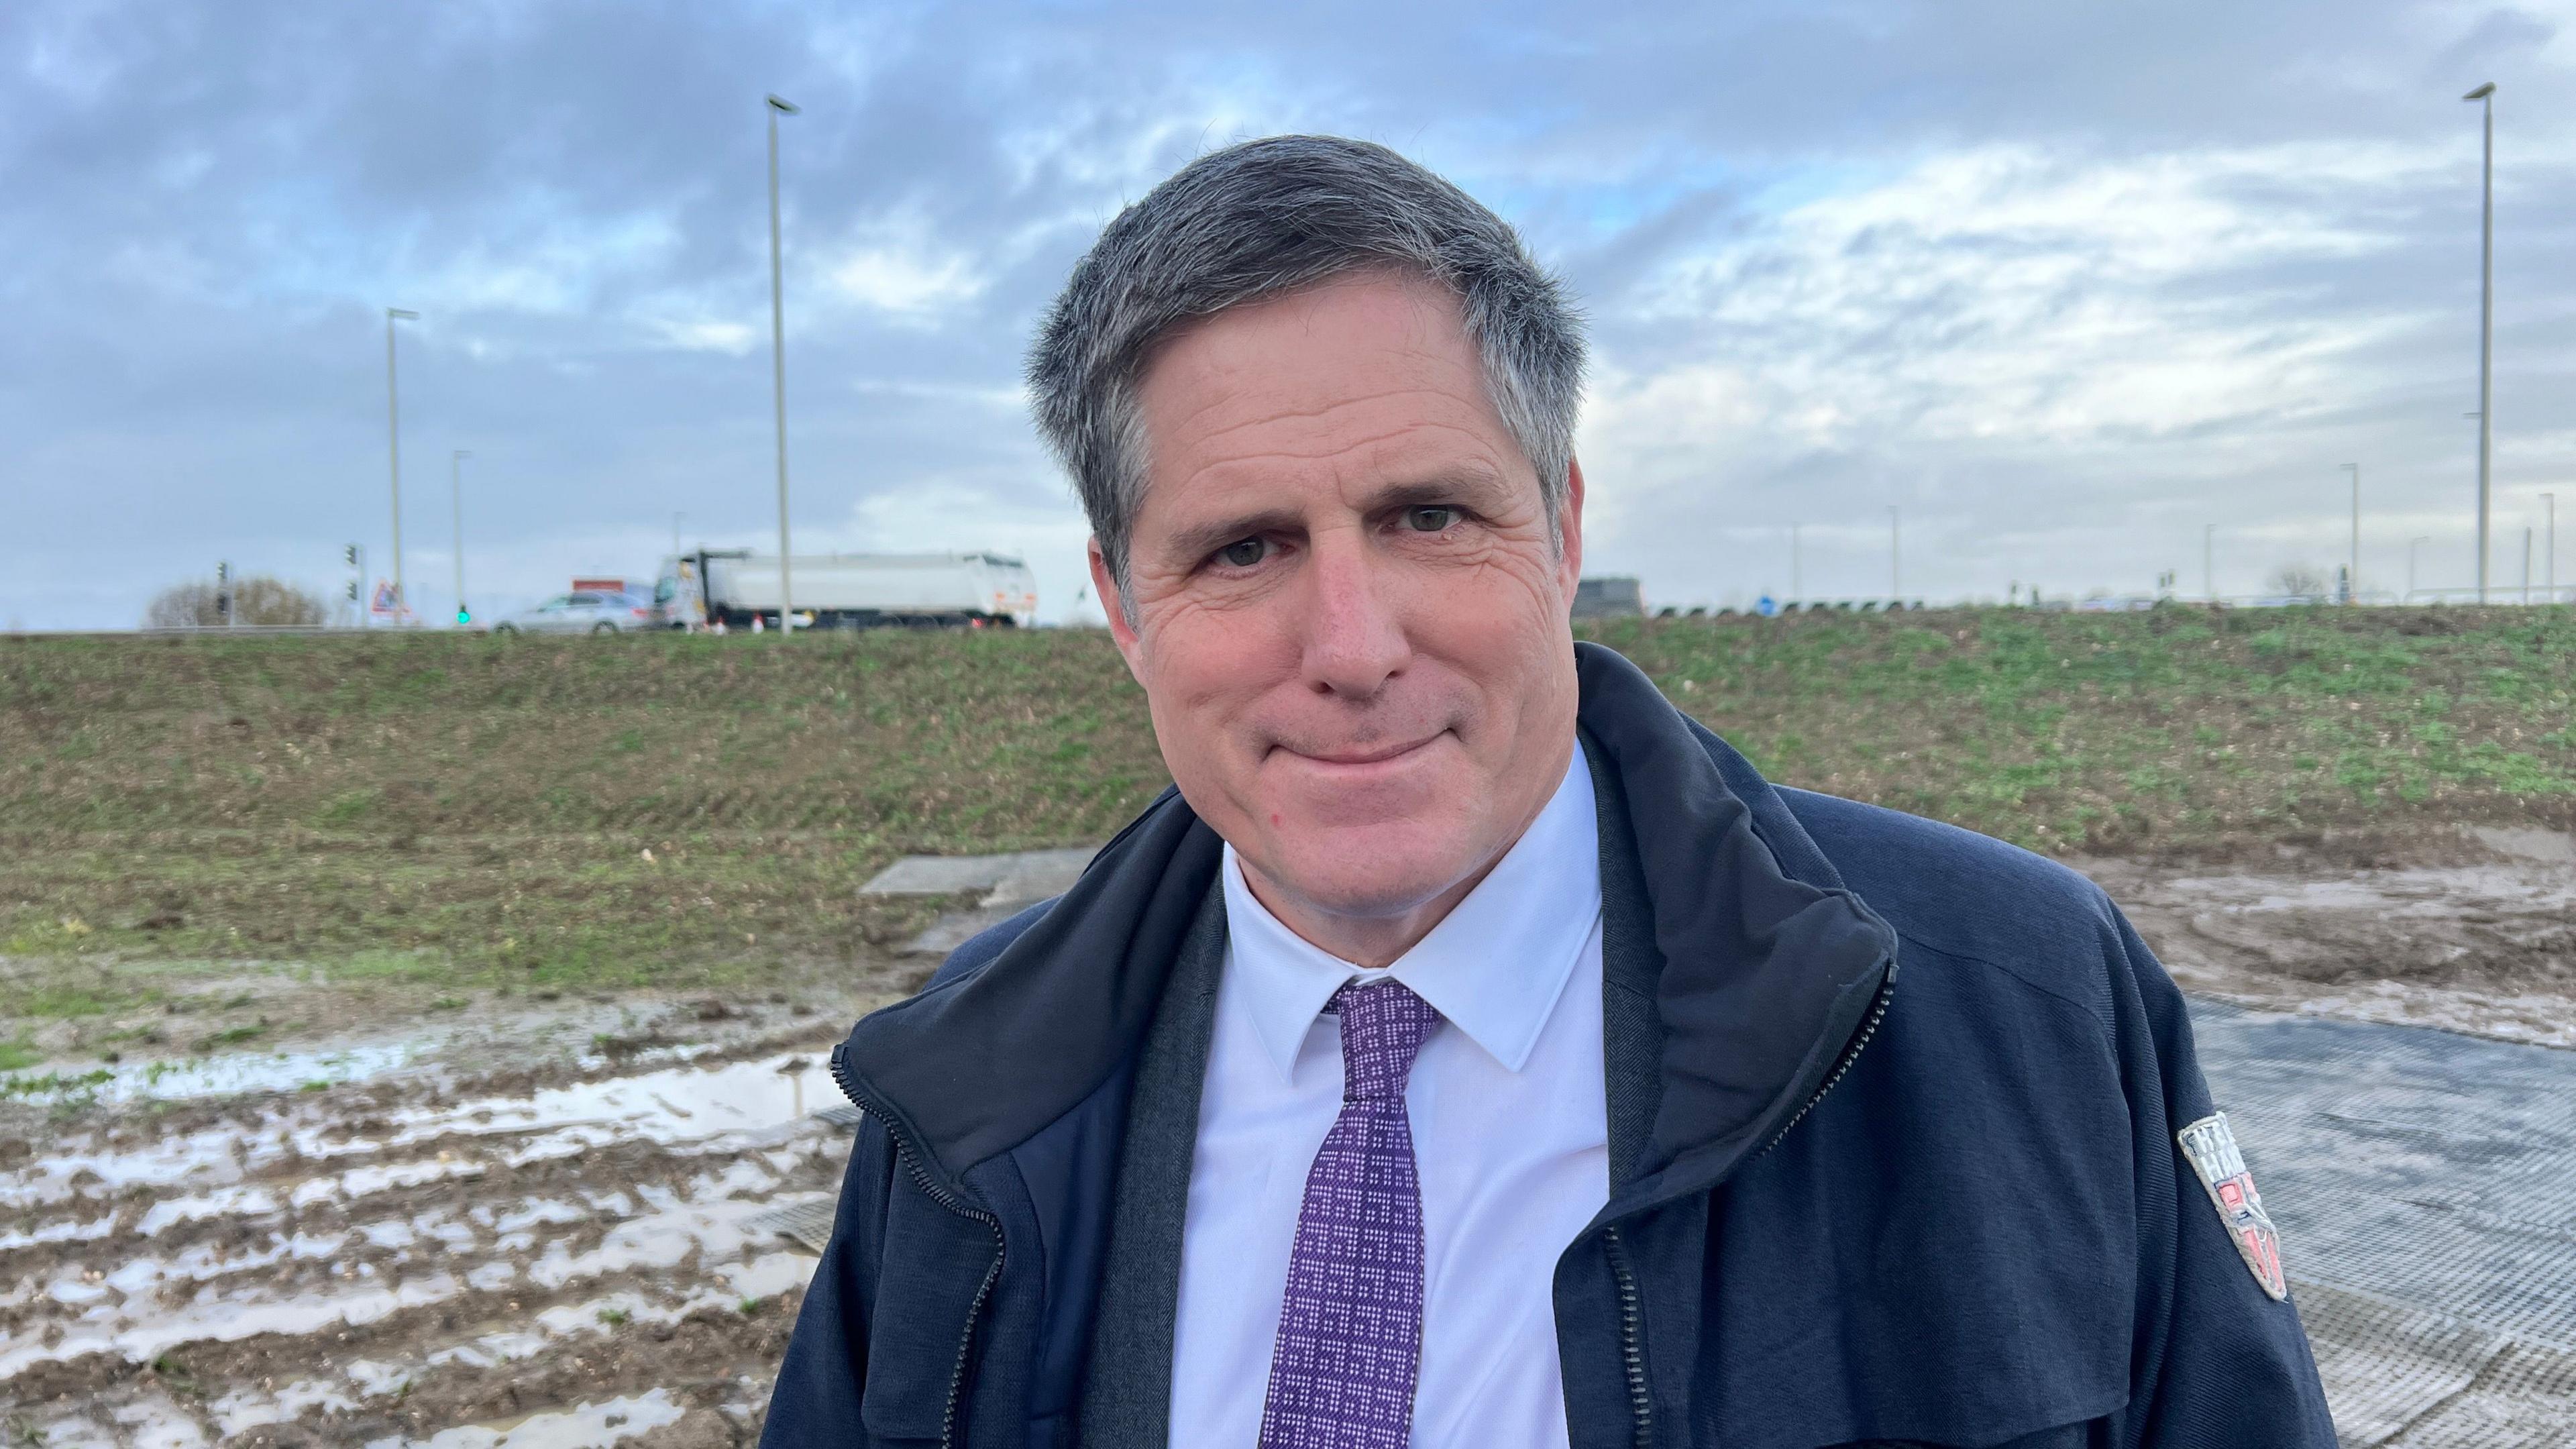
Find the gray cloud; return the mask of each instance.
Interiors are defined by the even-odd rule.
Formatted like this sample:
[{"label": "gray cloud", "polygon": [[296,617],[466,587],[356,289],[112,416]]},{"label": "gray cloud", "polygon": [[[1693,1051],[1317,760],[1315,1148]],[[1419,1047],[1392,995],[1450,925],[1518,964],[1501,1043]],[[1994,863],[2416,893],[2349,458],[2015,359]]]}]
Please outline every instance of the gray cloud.
[{"label": "gray cloud", "polygon": [[1786,583],[1780,537],[1805,522],[1810,591],[1863,592],[1884,574],[1884,508],[1905,509],[1910,593],[2136,587],[2167,566],[2196,588],[2200,523],[2227,523],[2227,589],[2291,558],[2339,557],[2342,461],[2362,460],[2373,517],[2367,571],[2388,579],[2412,535],[2462,576],[2475,344],[2475,111],[2454,98],[2477,80],[2499,81],[2499,531],[2564,483],[2576,576],[2576,147],[2571,7],[2269,5],[2194,24],[2168,6],[1862,4],[1632,7],[1322,6],[1285,20],[1194,5],[813,8],[585,3],[501,7],[29,2],[0,13],[0,514],[29,549],[0,582],[0,624],[123,625],[156,586],[225,558],[336,586],[344,538],[386,547],[382,306],[422,310],[403,336],[406,539],[416,598],[445,605],[448,450],[468,447],[468,551],[481,607],[542,592],[576,569],[647,568],[682,510],[691,534],[753,543],[771,531],[761,94],[775,89],[806,106],[785,128],[792,431],[800,530],[818,545],[1026,547],[1057,613],[1079,583],[1079,521],[1017,414],[1015,368],[1028,325],[1101,220],[1201,147],[1280,129],[1335,129],[1403,146],[1498,205],[1570,276],[1596,319],[1604,379],[1585,435],[1596,566],[1641,571],[1653,598],[1714,601]]}]

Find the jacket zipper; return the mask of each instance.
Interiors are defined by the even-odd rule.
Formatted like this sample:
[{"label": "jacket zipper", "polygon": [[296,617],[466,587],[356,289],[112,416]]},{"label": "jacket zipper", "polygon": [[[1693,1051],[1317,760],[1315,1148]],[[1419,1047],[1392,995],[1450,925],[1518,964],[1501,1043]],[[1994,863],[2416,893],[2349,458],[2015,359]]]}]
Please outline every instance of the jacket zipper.
[{"label": "jacket zipper", "polygon": [[[1604,1229],[1604,1240],[1618,1292],[1623,1373],[1631,1402],[1634,1449],[1650,1449],[1653,1442],[1652,1403],[1643,1356],[1641,1297],[1618,1226],[1614,1224]],[[1862,1025],[1846,1045],[1826,1079],[1748,1162],[1769,1152],[1841,1081],[1882,1024],[1891,1003],[1896,973],[1892,960]]]},{"label": "jacket zipper", "polygon": [[1821,1101],[1844,1077],[1884,1020],[1890,1005],[1896,977],[1896,964],[1892,960],[1874,995],[1872,1004],[1861,1028],[1847,1044],[1828,1076],[1792,1116],[1752,1157],[1757,1158],[1774,1149]]},{"label": "jacket zipper", "polygon": [[1641,1298],[1619,1230],[1615,1225],[1605,1229],[1605,1247],[1611,1263],[1619,1297],[1621,1347],[1624,1376],[1632,1410],[1633,1431],[1632,1442],[1636,1449],[1650,1449],[1652,1442],[1652,1404],[1643,1357]]},{"label": "jacket zipper", "polygon": [[899,1159],[916,1186],[947,1211],[985,1226],[993,1238],[994,1254],[970,1304],[969,1313],[961,1332],[944,1409],[940,1443],[943,1449],[954,1447],[957,1421],[970,1362],[974,1330],[1002,1268],[1005,1248],[998,1217],[961,1200],[932,1178],[922,1165],[920,1152],[897,1125],[897,1119],[857,1088],[846,1071],[841,1046],[835,1046],[830,1058],[830,1074],[848,1099],[886,1127]]}]

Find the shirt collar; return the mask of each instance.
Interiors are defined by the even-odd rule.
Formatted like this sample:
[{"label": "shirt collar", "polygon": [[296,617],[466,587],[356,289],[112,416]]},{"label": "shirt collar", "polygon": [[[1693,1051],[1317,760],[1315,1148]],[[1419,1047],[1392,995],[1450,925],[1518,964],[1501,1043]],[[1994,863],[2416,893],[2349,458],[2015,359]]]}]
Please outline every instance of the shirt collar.
[{"label": "shirt collar", "polygon": [[[1520,1071],[1580,958],[1601,911],[1596,805],[1589,770],[1578,742],[1563,781],[1529,828],[1470,894],[1383,975],[1404,983],[1508,1070]],[[1229,929],[1228,967],[1244,995],[1255,1031],[1285,1082],[1308,1032],[1335,991],[1356,975],[1378,975],[1331,955],[1296,935],[1253,896],[1232,845],[1226,846],[1221,876]]]}]

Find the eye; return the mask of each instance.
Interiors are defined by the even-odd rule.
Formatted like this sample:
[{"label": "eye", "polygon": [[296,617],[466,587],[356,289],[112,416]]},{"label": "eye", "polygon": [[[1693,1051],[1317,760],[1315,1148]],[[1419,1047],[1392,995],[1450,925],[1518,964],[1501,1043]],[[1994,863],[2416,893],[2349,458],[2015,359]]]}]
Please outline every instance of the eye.
[{"label": "eye", "polygon": [[1458,520],[1460,510],[1450,506],[1434,505],[1409,508],[1404,513],[1405,526],[1416,532],[1433,533],[1443,531]]},{"label": "eye", "polygon": [[1238,568],[1248,568],[1262,561],[1268,551],[1266,540],[1256,537],[1237,541],[1218,551],[1217,558],[1226,565]]}]

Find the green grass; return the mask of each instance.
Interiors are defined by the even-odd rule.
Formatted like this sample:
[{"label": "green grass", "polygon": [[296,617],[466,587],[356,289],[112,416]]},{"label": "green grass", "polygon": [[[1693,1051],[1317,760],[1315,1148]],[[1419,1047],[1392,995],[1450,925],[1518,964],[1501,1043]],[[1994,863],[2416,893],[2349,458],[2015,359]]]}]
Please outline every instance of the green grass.
[{"label": "green grass", "polygon": [[[0,1018],[93,1017],[182,1002],[196,977],[253,971],[410,988],[443,1004],[467,991],[749,987],[788,964],[825,966],[918,929],[938,903],[861,900],[854,886],[899,853],[1012,849],[1103,840],[1167,783],[1140,696],[1103,633],[1045,632],[586,639],[385,634],[258,639],[0,638]],[[1978,612],[1628,622],[1593,630],[1778,780],[1888,804],[2049,850],[2187,845],[2464,821],[2576,822],[2576,614],[2569,611],[2165,611],[2134,616]]]},{"label": "green grass", "polygon": [[74,1100],[93,1098],[98,1088],[113,1078],[113,1073],[103,1067],[84,1073],[69,1074],[50,1072],[39,1075],[11,1075],[0,1078],[0,1098]]},{"label": "green grass", "polygon": [[2047,615],[2015,611],[1875,617],[1840,615],[1708,624],[1668,621],[1613,626],[1600,635],[1646,667],[1678,702],[1728,738],[1774,778],[1940,818],[2040,849],[2105,849],[2300,836],[2331,828],[2402,829],[2423,822],[2576,820],[2576,754],[2565,733],[2576,708],[2576,615],[2568,611],[2244,611],[2220,615],[2172,607],[2143,615]]}]

